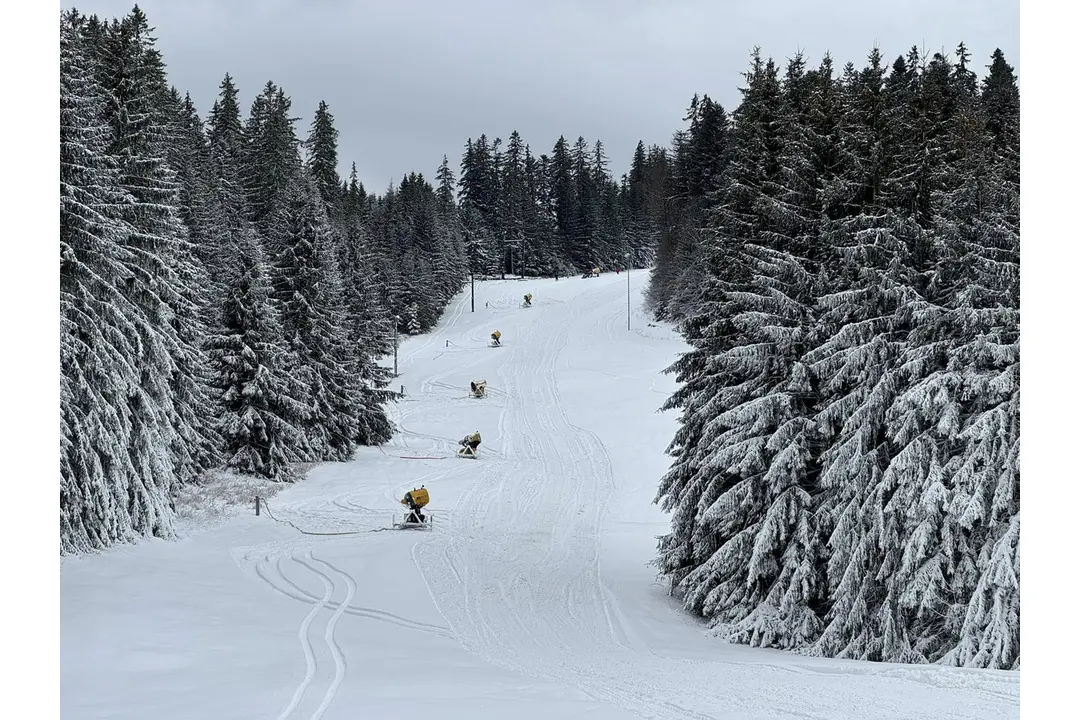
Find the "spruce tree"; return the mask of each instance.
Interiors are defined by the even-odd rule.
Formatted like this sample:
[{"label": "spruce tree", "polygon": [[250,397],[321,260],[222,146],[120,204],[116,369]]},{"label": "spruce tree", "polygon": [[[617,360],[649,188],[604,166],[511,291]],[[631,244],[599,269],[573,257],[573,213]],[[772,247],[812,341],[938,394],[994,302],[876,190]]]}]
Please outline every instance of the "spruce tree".
[{"label": "spruce tree", "polygon": [[[885,472],[894,451],[887,438],[887,415],[903,385],[899,367],[904,346],[900,309],[916,301],[913,244],[906,241],[920,237],[917,224],[888,205],[889,166],[876,163],[881,148],[896,148],[914,132],[908,107],[916,78],[900,58],[886,84],[876,50],[869,65],[850,89],[845,116],[850,121],[841,128],[841,148],[845,150],[846,182],[831,188],[849,208],[842,218],[826,229],[830,250],[837,258],[828,280],[834,289],[820,298],[815,346],[805,359],[820,382],[821,410],[816,417],[823,439],[821,482],[820,531],[828,553],[826,572],[830,602],[825,628],[812,649],[830,656],[881,659],[883,648],[895,635],[888,612],[897,599],[881,604],[888,593],[880,569],[898,561],[896,546],[882,545],[878,540],[893,529],[885,524],[889,491]],[[891,164],[903,156],[895,154],[887,157]]]},{"label": "spruce tree", "polygon": [[693,557],[695,566],[676,585],[687,607],[725,628],[734,639],[760,645],[798,648],[816,636],[821,626],[814,607],[820,598],[812,494],[816,488],[816,432],[810,414],[814,380],[800,359],[807,337],[811,278],[805,268],[805,258],[792,254],[780,231],[798,225],[791,212],[799,202],[786,203],[780,188],[786,177],[781,117],[786,108],[789,117],[802,110],[800,59],[793,62],[783,100],[775,66],[755,55],[736,126],[734,155],[727,176],[725,198],[712,218],[716,235],[706,243],[712,302],[703,300],[702,308],[688,324],[709,359],[682,363],[684,381],[708,367],[690,411],[684,413],[683,423],[698,428],[693,444],[684,441],[670,478],[693,472],[678,498],[668,504],[685,506],[677,533],[666,538],[662,564],[674,570]]},{"label": "spruce tree", "polygon": [[597,241],[599,194],[592,171],[589,145],[583,136],[579,136],[570,153],[571,157],[575,196],[570,243],[566,249],[571,260],[578,268],[590,269],[602,262],[602,253]]},{"label": "spruce tree", "polygon": [[302,425],[311,460],[348,460],[357,436],[356,419],[358,388],[348,355],[345,351],[338,262],[334,254],[330,227],[316,189],[304,174],[298,173],[288,184],[273,214],[270,246],[275,255],[272,277],[273,294],[280,316],[283,334],[292,362],[289,368],[294,386],[303,391],[295,399],[307,409]]},{"label": "spruce tree", "polygon": [[436,175],[439,184],[436,192],[441,205],[444,211],[448,211],[455,203],[455,180],[452,169],[450,169],[447,157],[444,155]]},{"label": "spruce tree", "polygon": [[266,264],[257,238],[251,230],[245,230],[236,241],[236,262],[229,269],[228,293],[221,305],[217,331],[208,343],[208,353],[216,372],[213,387],[217,390],[223,410],[222,433],[225,439],[225,465],[240,472],[275,479],[289,479],[290,466],[304,457],[305,441],[302,424],[307,410],[293,396],[282,346],[281,328],[271,298]]},{"label": "spruce tree", "polygon": [[359,217],[355,217],[346,228],[342,247],[341,270],[344,301],[344,333],[347,347],[353,354],[353,373],[360,385],[356,411],[357,427],[357,442],[362,445],[380,444],[391,437],[392,429],[382,405],[395,396],[386,389],[392,378],[391,371],[378,363],[379,359],[392,351],[393,323],[387,306],[377,284],[376,265],[367,230]]},{"label": "spruce tree", "polygon": [[189,481],[216,460],[217,442],[211,417],[212,407],[204,391],[208,368],[201,347],[205,330],[200,324],[197,299],[206,288],[204,270],[198,262],[179,214],[180,190],[174,170],[168,165],[170,119],[163,63],[145,15],[137,7],[121,22],[113,24],[105,35],[101,66],[104,85],[113,100],[107,114],[112,127],[110,153],[118,160],[123,188],[135,199],[127,214],[132,231],[124,241],[130,253],[124,292],[147,319],[139,365],[146,397],[133,399],[136,422],[132,445],[139,482],[159,482],[168,486]]},{"label": "spruce tree", "polygon": [[502,161],[499,198],[501,204],[500,219],[503,238],[507,253],[505,270],[512,273],[521,274],[522,257],[525,237],[526,183],[524,163],[525,157],[524,143],[516,130],[511,133],[505,155]]},{"label": "spruce tree", "polygon": [[[977,102],[965,102],[953,135],[962,142],[959,182],[942,200],[941,232],[957,245],[960,282],[948,317],[956,339],[949,360],[961,406],[956,451],[950,462],[952,501],[942,534],[951,541],[951,597],[948,637],[954,639],[941,661],[978,667],[1017,668],[1019,663],[1019,103],[1014,77],[998,50]],[[971,117],[972,105],[979,107],[978,119]]]},{"label": "spruce tree", "polygon": [[264,233],[268,230],[272,213],[284,200],[285,190],[300,169],[299,145],[290,115],[291,101],[279,87],[269,80],[253,102],[244,130],[245,141],[241,175],[244,184],[249,219]]},{"label": "spruce tree", "polygon": [[556,239],[556,251],[559,257],[571,263],[573,268],[579,271],[586,269],[577,255],[571,254],[570,249],[574,247],[577,240],[575,236],[578,208],[577,187],[575,183],[574,168],[569,145],[562,135],[553,146],[548,167],[552,209],[555,220],[557,234]]},{"label": "spruce tree", "polygon": [[131,231],[124,218],[132,199],[122,188],[118,163],[107,152],[108,129],[105,125],[107,96],[95,78],[93,57],[82,34],[86,23],[74,10],[64,13],[60,26],[60,294],[61,370],[60,537],[62,554],[107,546],[141,533],[169,534],[169,475],[150,477],[151,483],[136,482],[129,443],[134,420],[128,397],[142,394],[138,369],[133,363],[146,320],[119,289],[128,274],[129,253],[124,242]]},{"label": "spruce tree", "polygon": [[338,160],[337,145],[339,134],[333,123],[333,117],[325,101],[320,101],[312,122],[310,133],[305,144],[308,154],[308,170],[331,217],[335,217],[340,210],[340,191],[341,181],[337,171]]},{"label": "spruce tree", "polygon": [[234,241],[247,229],[248,212],[243,182],[245,140],[238,99],[238,92],[230,75],[226,74],[219,86],[219,95],[207,118],[207,133],[211,198],[208,202],[206,225],[206,245],[201,254],[205,259],[209,277],[219,288],[219,292],[224,292],[230,278],[236,277],[236,268],[231,267],[239,251]]}]

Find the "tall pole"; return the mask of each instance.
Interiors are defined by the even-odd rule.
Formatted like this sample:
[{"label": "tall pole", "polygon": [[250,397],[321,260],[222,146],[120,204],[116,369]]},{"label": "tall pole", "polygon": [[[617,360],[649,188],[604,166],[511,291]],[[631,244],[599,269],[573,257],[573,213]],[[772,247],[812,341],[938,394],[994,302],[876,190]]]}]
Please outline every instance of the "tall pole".
[{"label": "tall pole", "polygon": [[475,312],[475,286],[474,273],[470,273],[471,295],[471,312]]},{"label": "tall pole", "polygon": [[394,376],[398,377],[398,325],[399,319],[396,315],[393,322],[395,322],[394,329]]},{"label": "tall pole", "polygon": [[631,294],[630,271],[630,253],[626,254],[627,261],[626,265],[627,273],[627,326],[628,332],[631,328]]}]

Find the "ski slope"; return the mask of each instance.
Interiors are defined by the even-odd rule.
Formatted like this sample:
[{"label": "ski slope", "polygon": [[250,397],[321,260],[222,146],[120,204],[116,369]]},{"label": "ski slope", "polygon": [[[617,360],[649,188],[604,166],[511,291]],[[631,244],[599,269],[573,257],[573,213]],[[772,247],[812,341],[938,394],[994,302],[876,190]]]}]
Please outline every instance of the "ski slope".
[{"label": "ski slope", "polygon": [[[476,283],[476,312],[470,312],[469,289],[454,299],[434,331],[401,344],[398,379],[408,396],[390,409],[401,431],[386,447],[361,449],[353,462],[321,465],[268,501],[268,512],[256,517],[250,508],[210,527],[193,527],[179,542],[152,541],[64,561],[61,571],[61,707],[66,720],[224,718],[282,720],[427,717],[454,719],[622,718],[780,720],[909,718],[983,720],[1019,717],[1019,674],[822,659],[725,644],[683,613],[647,564],[668,519],[651,503],[677,417],[656,412],[675,382],[659,373],[685,347],[670,329],[650,325],[640,307],[646,273],[631,274],[633,313],[627,330],[627,275]],[[423,483],[431,492],[432,532],[383,530],[401,515],[400,496]],[[478,429],[484,440],[477,460],[456,459],[457,440]],[[471,379],[488,380],[487,398],[469,398]],[[488,348],[488,334],[501,329],[503,348]],[[523,293],[533,292],[533,308],[520,308]]]}]

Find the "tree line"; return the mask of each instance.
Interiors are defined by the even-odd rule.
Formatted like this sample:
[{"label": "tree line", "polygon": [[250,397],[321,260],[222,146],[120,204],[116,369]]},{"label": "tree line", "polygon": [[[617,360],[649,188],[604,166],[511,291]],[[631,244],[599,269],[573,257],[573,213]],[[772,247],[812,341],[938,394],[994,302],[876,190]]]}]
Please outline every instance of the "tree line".
[{"label": "tree line", "polygon": [[860,70],[849,62],[837,74],[828,55],[814,68],[799,54],[782,66],[753,52],[739,106],[730,112],[706,96],[692,99],[684,128],[675,134],[667,196],[678,208],[662,230],[648,295],[655,317],[677,322],[692,348],[667,369],[682,383],[664,409],[680,409],[680,426],[668,450],[675,460],[660,482],[656,501],[673,516],[671,529],[659,542],[657,564],[684,605],[732,641],[846,658],[1000,668],[1019,668],[1019,93],[1013,70],[998,49],[980,83],[963,43],[951,58],[911,51],[888,67],[876,48]]},{"label": "tree line", "polygon": [[[561,135],[549,153],[536,156],[515,130],[503,149],[501,137],[490,141],[486,134],[467,141],[461,162],[460,201],[470,271],[488,274],[511,274],[553,277],[565,276],[593,268],[642,267],[650,264],[659,234],[659,209],[663,206],[665,181],[670,172],[667,149],[654,146],[648,149],[639,141],[628,172],[616,181],[608,169],[609,161],[601,140],[590,143],[580,135],[572,145]],[[449,173],[445,157],[439,176]]]}]

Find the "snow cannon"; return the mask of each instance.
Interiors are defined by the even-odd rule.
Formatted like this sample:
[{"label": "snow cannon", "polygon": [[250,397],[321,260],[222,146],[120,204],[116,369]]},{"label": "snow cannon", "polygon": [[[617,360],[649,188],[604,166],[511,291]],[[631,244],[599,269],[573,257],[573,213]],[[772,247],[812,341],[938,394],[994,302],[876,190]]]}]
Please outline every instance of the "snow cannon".
[{"label": "snow cannon", "polygon": [[421,510],[430,502],[429,494],[425,487],[420,488],[409,491],[405,494],[400,503],[407,506],[409,510],[405,515],[403,521],[394,525],[394,529],[418,528],[429,529],[434,517],[425,515]]},{"label": "snow cannon", "polygon": [[486,380],[476,380],[470,382],[471,396],[475,398],[482,398],[486,397]]},{"label": "snow cannon", "polygon": [[472,434],[467,436],[458,443],[462,447],[458,452],[458,457],[475,459],[478,454],[478,449],[481,442],[481,437],[478,430]]}]

